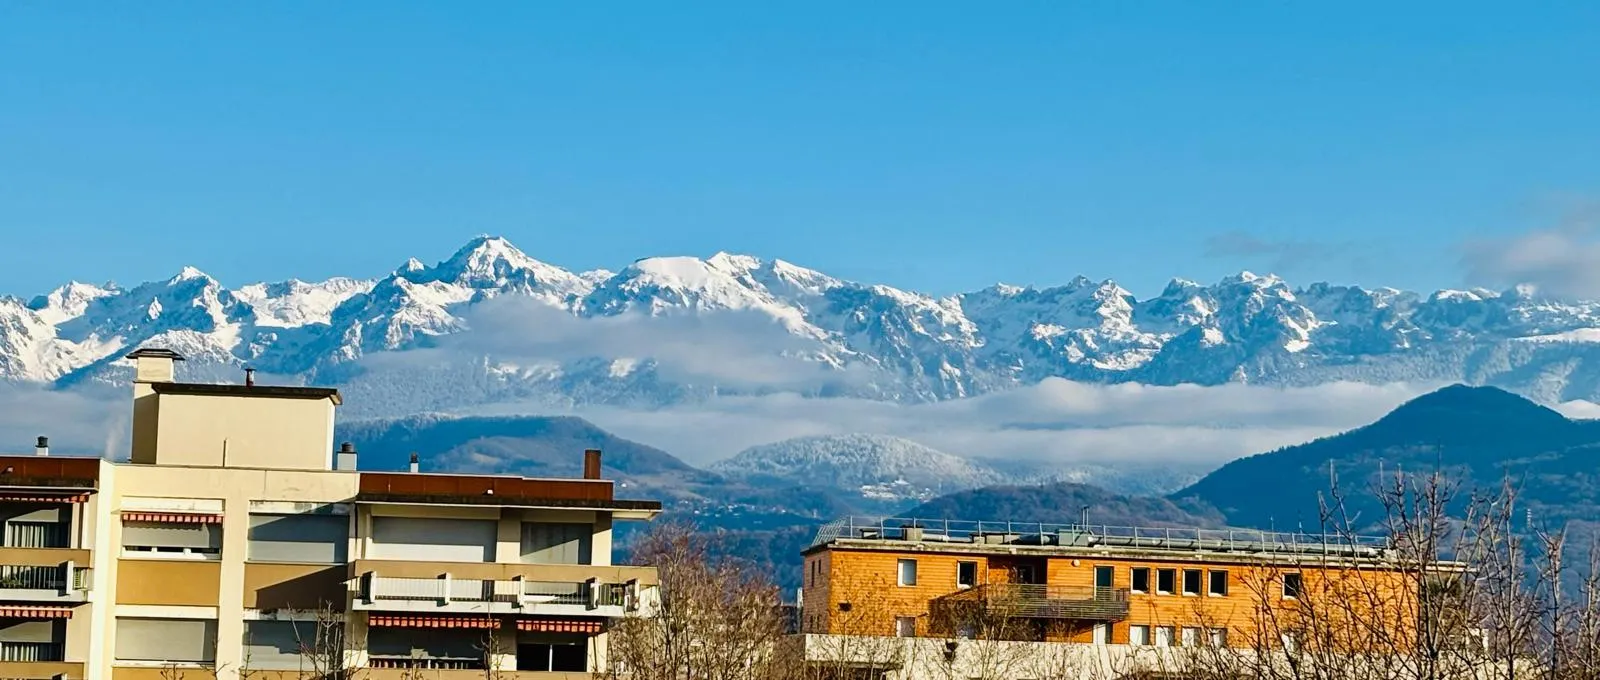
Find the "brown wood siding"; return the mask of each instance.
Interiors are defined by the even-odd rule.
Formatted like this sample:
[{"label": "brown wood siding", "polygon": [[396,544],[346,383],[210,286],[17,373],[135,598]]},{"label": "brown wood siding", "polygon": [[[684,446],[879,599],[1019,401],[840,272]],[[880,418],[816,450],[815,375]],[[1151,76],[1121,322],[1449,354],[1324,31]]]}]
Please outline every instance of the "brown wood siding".
[{"label": "brown wood siding", "polygon": [[[1210,561],[1200,556],[1151,559],[1142,557],[1080,556],[1018,559],[1014,556],[906,551],[830,549],[812,552],[805,561],[825,564],[825,581],[808,586],[803,593],[808,621],[818,621],[819,633],[892,635],[894,617],[916,616],[918,635],[927,634],[929,601],[956,592],[956,564],[963,561],[978,562],[978,584],[1008,582],[1014,564],[1044,562],[1043,581],[1051,586],[1094,587],[1096,566],[1113,567],[1113,589],[1130,589],[1133,567],[1150,568],[1150,590],[1155,591],[1158,569],[1174,569],[1174,595],[1130,593],[1128,618],[1111,625],[1111,644],[1129,644],[1131,625],[1173,626],[1175,641],[1181,641],[1182,628],[1228,628],[1229,646],[1250,646],[1266,640],[1276,643],[1277,627],[1293,620],[1300,602],[1282,598],[1281,574],[1292,572],[1302,573],[1306,603],[1341,603],[1320,608],[1340,610],[1338,616],[1384,620],[1392,631],[1414,630],[1417,610],[1415,591],[1407,574],[1371,567],[1325,566],[1312,558],[1298,565]],[[1046,629],[1046,640],[1092,642],[1092,624],[1063,623]],[[919,579],[915,587],[896,586],[898,559],[916,559]],[[1228,595],[1209,596],[1209,571],[1228,572]],[[1199,595],[1183,595],[1183,570],[1200,569],[1202,580]],[[1276,617],[1270,626],[1263,620],[1263,605]],[[839,604],[849,602],[852,612],[840,612]]]},{"label": "brown wood siding", "polygon": [[41,486],[97,489],[100,459],[96,458],[53,456],[36,456],[0,456],[0,480],[0,486]]},{"label": "brown wood siding", "polygon": [[58,566],[71,560],[79,567],[91,567],[91,554],[89,550],[61,548],[8,548],[0,548],[0,565],[27,566]]},{"label": "brown wood siding", "polygon": [[437,498],[468,497],[478,499],[488,497],[502,503],[532,503],[545,500],[609,501],[613,499],[613,485],[612,481],[563,479],[538,479],[498,476],[362,472],[360,476],[359,489],[360,494],[408,497]]},{"label": "brown wood siding", "polygon": [[252,562],[245,565],[244,578],[243,607],[259,609],[319,609],[325,607],[342,610],[346,605],[348,568],[343,565],[318,565],[259,563]]},{"label": "brown wood siding", "polygon": [[217,606],[219,601],[220,579],[220,563],[213,561],[120,559],[117,570],[117,604],[144,605]]},{"label": "brown wood siding", "polygon": [[84,676],[82,663],[74,662],[0,662],[0,677],[11,679],[34,680],[48,680],[52,678],[61,677],[71,680],[81,680]]}]

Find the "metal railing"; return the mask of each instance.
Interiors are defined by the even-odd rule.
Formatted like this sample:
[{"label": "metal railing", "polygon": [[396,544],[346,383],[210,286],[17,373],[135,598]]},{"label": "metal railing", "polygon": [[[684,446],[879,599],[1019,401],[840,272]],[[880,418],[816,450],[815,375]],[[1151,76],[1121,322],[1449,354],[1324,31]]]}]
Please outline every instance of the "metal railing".
[{"label": "metal railing", "polygon": [[1014,618],[1038,618],[1095,621],[1118,621],[1126,618],[1129,611],[1129,590],[1116,588],[1035,584],[998,583],[982,585],[938,598],[931,605],[931,611],[947,616],[963,614],[964,608],[978,608],[990,614]]},{"label": "metal railing", "polygon": [[16,642],[6,641],[0,643],[0,662],[57,662],[63,660],[63,644],[59,642]]},{"label": "metal railing", "polygon": [[370,656],[368,667],[379,669],[413,669],[436,670],[483,670],[485,666],[483,659],[459,657],[453,658],[402,656]]},{"label": "metal railing", "polygon": [[1346,534],[1317,534],[1236,529],[1208,529],[1173,527],[1149,527],[1002,521],[985,521],[847,516],[820,526],[811,545],[816,546],[843,539],[1024,545],[1075,547],[1126,547],[1174,550],[1309,553],[1374,556],[1391,546],[1387,537]]},{"label": "metal railing", "polygon": [[452,603],[504,603],[519,606],[547,604],[595,607],[621,606],[631,611],[637,604],[631,584],[619,583],[537,581],[439,578],[385,577],[374,575],[361,579],[361,599],[371,602],[400,601]]}]

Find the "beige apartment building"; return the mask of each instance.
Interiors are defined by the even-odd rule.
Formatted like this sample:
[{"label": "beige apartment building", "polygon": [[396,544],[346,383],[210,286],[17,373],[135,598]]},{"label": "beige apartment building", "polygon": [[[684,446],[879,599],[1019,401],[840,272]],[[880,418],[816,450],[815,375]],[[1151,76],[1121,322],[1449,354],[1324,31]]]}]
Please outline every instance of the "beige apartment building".
[{"label": "beige apartment building", "polygon": [[613,522],[650,519],[660,512],[659,502],[615,499],[613,483],[600,478],[600,452],[586,451],[582,479],[535,479],[505,476],[428,474],[410,471],[356,472],[356,451],[333,444],[338,391],[324,388],[175,382],[174,366],[181,356],[160,349],[142,349],[128,356],[135,364],[131,452],[126,462],[49,455],[44,437],[33,455],[0,456],[0,514],[5,536],[0,552],[0,679],[236,680],[260,675],[308,677],[356,667],[371,680],[484,677],[576,679],[604,666],[608,621],[649,613],[657,582],[654,568],[611,565]]}]

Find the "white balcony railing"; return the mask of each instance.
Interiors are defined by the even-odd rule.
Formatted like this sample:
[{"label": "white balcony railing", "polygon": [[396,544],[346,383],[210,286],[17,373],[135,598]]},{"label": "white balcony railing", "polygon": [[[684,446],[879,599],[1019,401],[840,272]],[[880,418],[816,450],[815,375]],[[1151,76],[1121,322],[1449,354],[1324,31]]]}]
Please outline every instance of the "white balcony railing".
[{"label": "white balcony railing", "polygon": [[367,571],[357,581],[356,608],[374,610],[496,613],[571,614],[614,617],[637,614],[641,607],[641,590],[654,586],[640,586],[635,580],[624,583],[601,583],[596,579],[580,582],[529,581],[518,578],[509,580],[467,579],[453,578],[448,574],[434,578],[386,577]]},{"label": "white balcony railing", "polygon": [[32,565],[0,564],[0,598],[15,601],[50,601],[79,602],[86,601],[88,588],[92,581],[90,568],[80,567],[70,561],[57,565]]}]

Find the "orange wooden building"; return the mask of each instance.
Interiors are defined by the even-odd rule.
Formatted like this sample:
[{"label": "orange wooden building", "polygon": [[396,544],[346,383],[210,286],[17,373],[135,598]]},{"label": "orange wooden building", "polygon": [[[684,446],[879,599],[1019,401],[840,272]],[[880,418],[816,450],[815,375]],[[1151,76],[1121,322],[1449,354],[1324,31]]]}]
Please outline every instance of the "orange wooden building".
[{"label": "orange wooden building", "polygon": [[1456,565],[1430,560],[1402,560],[1384,539],[1229,530],[1155,529],[1023,523],[845,519],[826,525],[805,553],[801,611],[802,633],[913,637],[969,637],[1033,641],[1168,647],[1208,645],[1263,648],[1308,644],[1403,648],[1413,643],[1419,622],[1420,582],[1460,572]]}]

